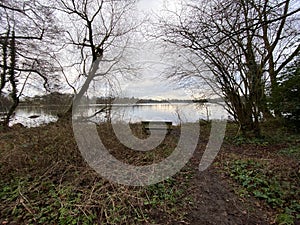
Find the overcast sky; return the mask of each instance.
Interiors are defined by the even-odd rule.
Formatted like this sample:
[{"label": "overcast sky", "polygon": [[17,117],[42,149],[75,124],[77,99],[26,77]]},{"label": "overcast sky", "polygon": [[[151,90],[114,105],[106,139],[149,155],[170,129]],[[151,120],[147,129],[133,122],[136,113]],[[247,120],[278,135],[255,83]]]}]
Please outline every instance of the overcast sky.
[{"label": "overcast sky", "polygon": [[[147,40],[147,47],[141,48],[139,55],[139,60],[144,63],[145,66],[137,78],[132,80],[121,83],[122,94],[129,97],[149,98],[160,99],[171,99],[175,98],[182,99],[186,99],[190,97],[186,90],[179,88],[179,86],[173,83],[168,80],[164,79],[162,74],[166,66],[163,65],[162,57],[159,53],[159,50],[155,50],[154,45],[154,41]],[[163,4],[167,4],[168,8],[174,9],[176,4],[176,0],[169,1],[159,0],[140,0],[138,7],[142,12],[147,13],[151,16],[155,14],[162,15]]]},{"label": "overcast sky", "polygon": [[[179,85],[166,79],[163,74],[166,70],[167,66],[162,53],[162,50],[157,43],[157,40],[149,40],[149,38],[145,39],[146,34],[144,34],[139,37],[141,37],[140,43],[135,43],[133,44],[139,48],[132,52],[136,55],[130,56],[130,60],[142,67],[138,72],[136,77],[129,80],[123,80],[118,77],[118,90],[117,95],[124,97],[153,98],[151,99],[188,99],[192,98],[190,92],[184,89],[179,87]],[[150,17],[150,20],[164,15],[163,9],[166,7],[171,10],[178,9],[179,5],[175,3],[181,0],[139,0],[137,7],[142,19],[146,16]],[[103,95],[103,91],[107,93],[110,91],[102,86],[102,88],[95,88],[100,91],[95,93],[93,88],[90,93],[98,95]],[[69,74],[75,74],[74,79],[77,78],[78,71],[74,69],[70,69],[66,72]],[[63,60],[66,59],[66,64],[73,60],[67,52],[67,56],[62,56]],[[67,87],[63,92],[69,92],[71,88]],[[148,27],[152,25],[147,23],[142,26]],[[75,85],[76,89],[80,87],[80,83]],[[72,80],[70,79],[72,84]]]}]

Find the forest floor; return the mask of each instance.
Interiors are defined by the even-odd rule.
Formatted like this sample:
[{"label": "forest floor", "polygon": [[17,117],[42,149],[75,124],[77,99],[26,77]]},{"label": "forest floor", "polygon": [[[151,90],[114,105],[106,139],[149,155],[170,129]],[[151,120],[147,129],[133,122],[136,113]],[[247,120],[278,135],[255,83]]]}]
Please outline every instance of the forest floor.
[{"label": "forest floor", "polygon": [[[174,176],[162,182],[150,186],[134,187],[113,183],[103,178],[90,168],[84,160],[79,151],[74,137],[71,124],[67,122],[59,122],[35,128],[27,128],[15,126],[6,131],[0,131],[0,224],[242,224],[300,224],[300,134],[295,134],[275,123],[263,125],[264,138],[244,138],[237,135],[238,127],[233,123],[228,124],[225,138],[221,150],[213,164],[204,172],[198,171],[198,166],[209,137],[210,124],[201,124],[201,136],[196,150],[192,158],[183,169]],[[109,125],[102,124],[98,128],[98,132],[104,143],[115,157],[125,162],[138,165],[156,162],[170,155],[176,145],[180,133],[177,126],[172,131],[165,139],[162,144],[153,151],[136,153],[127,149],[117,141],[111,130]],[[133,124],[132,129],[139,137],[141,127],[137,124]]]}]

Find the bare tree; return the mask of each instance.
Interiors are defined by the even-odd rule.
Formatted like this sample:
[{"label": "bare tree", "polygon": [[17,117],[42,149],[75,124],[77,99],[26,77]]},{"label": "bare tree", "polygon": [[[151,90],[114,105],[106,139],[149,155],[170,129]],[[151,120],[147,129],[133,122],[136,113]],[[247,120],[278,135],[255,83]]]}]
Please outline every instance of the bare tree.
[{"label": "bare tree", "polygon": [[165,41],[185,50],[189,64],[197,68],[190,74],[191,70],[177,69],[173,76],[187,79],[192,76],[204,78],[207,83],[216,90],[220,90],[229,110],[240,124],[243,132],[254,131],[256,136],[260,136],[260,128],[259,121],[262,115],[268,115],[266,103],[267,86],[276,87],[277,74],[296,56],[300,49],[299,44],[299,8],[297,4],[289,0],[277,1],[254,0],[246,1],[242,0],[218,1],[187,1],[180,12],[171,12],[173,23],[168,20],[162,20],[161,24]]},{"label": "bare tree", "polygon": [[53,10],[37,1],[10,1],[0,0],[0,6],[1,22],[0,29],[1,59],[0,64],[1,72],[0,95],[4,95],[9,96],[13,103],[8,108],[6,117],[3,122],[4,126],[8,126],[11,117],[19,104],[19,100],[25,88],[29,88],[42,83],[45,89],[49,89],[52,85],[48,80],[55,81],[53,60],[51,60],[51,54],[53,43],[59,30],[55,25]]},{"label": "bare tree", "polygon": [[[77,68],[78,75],[75,80],[83,83],[77,88],[70,82],[71,77],[65,74],[66,81],[71,85],[75,93],[73,105],[78,103],[87,92],[92,82],[102,80],[102,82],[111,80],[113,75],[124,74],[132,69],[131,64],[127,64],[124,56],[126,48],[128,47],[134,31],[138,24],[134,21],[134,17],[130,14],[135,6],[135,1],[99,0],[92,1],[88,0],[58,0],[58,4],[57,9],[65,13],[65,17],[70,27],[66,32],[67,38],[66,46],[72,47],[71,52],[73,52],[74,57],[69,65],[64,67],[73,68]],[[69,118],[72,111],[72,105],[63,117]]]}]

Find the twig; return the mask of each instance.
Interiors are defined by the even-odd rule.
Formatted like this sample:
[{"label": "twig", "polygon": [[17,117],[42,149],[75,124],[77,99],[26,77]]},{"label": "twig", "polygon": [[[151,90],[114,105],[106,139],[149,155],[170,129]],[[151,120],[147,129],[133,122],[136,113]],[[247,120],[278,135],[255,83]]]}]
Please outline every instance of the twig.
[{"label": "twig", "polygon": [[19,194],[21,198],[19,201],[24,207],[33,217],[34,221],[36,221],[36,219],[34,215],[34,214],[30,209],[24,202],[24,200],[30,204],[29,200],[21,193],[20,188],[19,190]]}]

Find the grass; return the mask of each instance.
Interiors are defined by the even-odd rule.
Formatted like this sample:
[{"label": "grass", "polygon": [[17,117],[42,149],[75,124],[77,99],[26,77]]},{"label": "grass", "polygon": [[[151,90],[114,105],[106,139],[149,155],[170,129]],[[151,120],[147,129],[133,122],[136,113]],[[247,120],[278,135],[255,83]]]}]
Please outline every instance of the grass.
[{"label": "grass", "polygon": [[299,161],[300,161],[300,145],[296,146],[290,146],[286,148],[282,149],[278,152],[280,155],[284,155],[295,159]]},{"label": "grass", "polygon": [[253,197],[263,202],[268,206],[276,210],[276,220],[278,224],[294,224],[294,221],[300,219],[300,191],[299,186],[300,180],[299,171],[279,168],[278,170],[276,163],[253,158],[236,158],[234,157],[224,165],[225,173],[240,186],[235,187],[238,195],[244,198]]},{"label": "grass", "polygon": [[144,188],[132,188],[106,183],[99,179],[90,184],[83,185],[79,183],[69,182],[64,182],[59,185],[53,180],[46,178],[42,180],[33,179],[30,177],[26,179],[21,178],[13,180],[9,183],[1,184],[2,188],[0,192],[1,204],[1,216],[3,221],[16,221],[19,223],[26,221],[27,224],[56,224],[93,224],[97,223],[106,224],[138,224],[142,222],[154,223],[153,218],[151,220],[149,216],[155,212],[161,216],[171,220],[170,218],[179,220],[184,218],[184,214],[178,212],[178,207],[181,207],[184,200],[183,189],[179,189],[173,182],[168,181]]},{"label": "grass", "polygon": [[[28,129],[22,128],[1,133],[0,152],[0,171],[2,175],[0,183],[0,224],[14,222],[18,224],[139,224],[164,223],[172,224],[176,221],[184,221],[191,205],[191,201],[186,191],[191,178],[185,174],[192,174],[188,167],[173,178],[147,187],[130,187],[122,185],[114,184],[102,178],[97,174],[85,163],[78,150],[71,130],[71,126],[67,124],[52,124],[44,127]],[[124,157],[129,162],[137,164],[141,162],[146,163],[157,161],[169,154],[166,147],[168,142],[174,142],[171,138],[153,152],[145,155],[139,154],[128,154],[112,136],[106,132],[107,127],[103,125],[100,131],[101,135],[106,135],[106,143],[114,149],[118,147],[121,151],[113,151],[113,155],[120,158]]]},{"label": "grass", "polygon": [[[122,185],[114,184],[100,177],[96,172],[91,169],[83,159],[77,147],[70,123],[54,123],[47,126],[27,129],[21,127],[13,128],[6,132],[0,132],[0,224],[14,223],[19,224],[164,224],[189,223],[188,214],[196,205],[191,185],[193,181],[196,170],[190,163],[173,177],[154,185],[143,187],[130,187]],[[300,181],[299,158],[300,135],[291,133],[286,129],[269,124],[263,126],[265,137],[260,139],[254,138],[245,138],[237,134],[238,126],[233,123],[228,123],[224,145],[218,159],[217,167],[233,185],[237,195],[245,201],[251,202],[253,197],[260,202],[264,210],[272,212],[277,224],[293,224],[300,219]],[[149,152],[134,152],[121,145],[110,129],[110,125],[103,124],[97,129],[104,143],[115,157],[127,163],[135,165],[146,165],[160,161],[170,155],[178,140],[178,135],[167,136],[159,147]],[[200,141],[204,147],[210,133],[210,124],[201,124],[201,134]],[[146,138],[147,136],[137,124],[130,124],[136,137]],[[174,127],[173,131],[176,135],[179,128]]]},{"label": "grass", "polygon": [[[279,207],[281,208],[286,207],[293,206],[293,200],[300,196],[300,190],[297,190],[297,186],[298,182],[290,177],[285,177],[285,181],[276,173],[270,167],[269,163],[266,162],[264,163],[251,159],[243,159],[239,160],[236,160],[229,163],[226,168],[228,173],[233,179],[239,183],[245,188],[246,192],[242,193],[248,195],[252,194],[255,198],[264,199],[270,206],[275,208]],[[290,174],[290,176],[294,176],[296,174]]]},{"label": "grass", "polygon": [[295,224],[296,221],[300,222],[300,171],[299,167],[300,159],[300,134],[291,132],[289,128],[284,127],[280,124],[275,122],[262,123],[262,128],[264,136],[260,138],[250,137],[244,137],[235,132],[236,128],[236,124],[229,124],[224,142],[228,149],[221,162],[216,163],[220,171],[230,178],[236,192],[241,198],[246,199],[255,198],[265,207],[274,212],[274,219],[277,224]]}]

